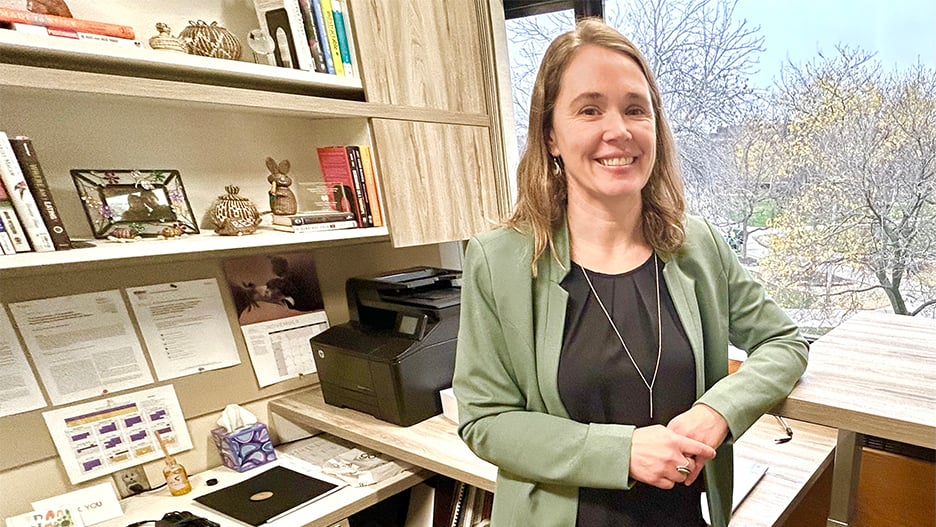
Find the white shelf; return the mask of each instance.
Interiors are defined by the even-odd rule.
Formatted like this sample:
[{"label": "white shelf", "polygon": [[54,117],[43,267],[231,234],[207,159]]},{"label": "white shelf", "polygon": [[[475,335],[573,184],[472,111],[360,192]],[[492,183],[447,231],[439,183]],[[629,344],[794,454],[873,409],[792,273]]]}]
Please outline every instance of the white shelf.
[{"label": "white shelf", "polygon": [[301,234],[281,232],[262,227],[256,233],[242,236],[221,236],[210,232],[173,239],[144,239],[139,241],[124,243],[101,240],[93,240],[94,246],[60,251],[38,253],[34,252],[0,256],[0,276],[20,275],[51,271],[56,267],[75,267],[90,266],[99,267],[108,263],[125,263],[129,260],[146,258],[148,264],[153,258],[166,257],[176,260],[183,260],[243,252],[255,254],[258,250],[281,249],[287,246],[304,245],[326,246],[385,241],[390,238],[386,227],[345,229],[317,233]]},{"label": "white shelf", "polygon": [[165,79],[226,86],[235,86],[303,94],[326,94],[336,97],[363,100],[363,91],[360,79],[253,63],[191,55],[185,53],[75,40],[66,38],[31,34],[12,30],[0,29],[0,60],[42,67],[124,75],[134,77]]}]

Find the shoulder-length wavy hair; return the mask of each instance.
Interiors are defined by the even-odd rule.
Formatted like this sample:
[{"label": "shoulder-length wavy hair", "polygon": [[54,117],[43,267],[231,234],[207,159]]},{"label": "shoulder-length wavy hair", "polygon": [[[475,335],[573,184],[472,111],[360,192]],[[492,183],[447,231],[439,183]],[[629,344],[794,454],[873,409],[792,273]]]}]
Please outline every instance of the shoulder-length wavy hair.
[{"label": "shoulder-length wavy hair", "polygon": [[665,119],[659,90],[645,58],[630,40],[597,18],[584,18],[577,23],[574,30],[560,35],[550,44],[544,56],[533,88],[530,109],[527,143],[518,166],[518,198],[513,212],[505,224],[522,232],[532,233],[534,240],[533,276],[537,271],[537,261],[548,248],[555,258],[554,231],[564,220],[567,204],[567,185],[564,170],[558,169],[548,149],[547,140],[552,130],[555,106],[563,74],[580,48],[585,44],[597,45],[626,54],[638,64],[649,85],[656,129],[656,157],[649,180],[642,192],[642,231],[647,241],[655,250],[670,254],[675,253],[684,243],[683,219],[685,203],[675,144],[670,127]]}]

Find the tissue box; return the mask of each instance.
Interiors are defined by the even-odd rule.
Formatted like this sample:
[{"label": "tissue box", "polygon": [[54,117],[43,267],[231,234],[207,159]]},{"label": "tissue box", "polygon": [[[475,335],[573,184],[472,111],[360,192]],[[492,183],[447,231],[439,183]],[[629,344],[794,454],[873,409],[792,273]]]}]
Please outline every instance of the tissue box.
[{"label": "tissue box", "polygon": [[260,422],[255,424],[229,432],[223,427],[214,428],[211,432],[212,439],[219,451],[224,465],[232,469],[242,472],[277,459],[270,438],[267,426]]}]

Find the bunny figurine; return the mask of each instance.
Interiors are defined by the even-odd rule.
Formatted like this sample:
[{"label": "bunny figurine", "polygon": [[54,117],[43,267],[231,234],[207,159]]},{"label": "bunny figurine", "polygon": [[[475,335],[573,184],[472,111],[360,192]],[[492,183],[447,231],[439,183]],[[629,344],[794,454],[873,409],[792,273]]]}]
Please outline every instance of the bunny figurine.
[{"label": "bunny figurine", "polygon": [[271,184],[269,192],[270,204],[271,211],[276,215],[288,215],[297,213],[297,200],[295,195],[290,188],[292,180],[287,174],[290,168],[290,164],[288,160],[284,160],[278,163],[271,157],[266,157],[266,165],[271,174],[266,179]]}]

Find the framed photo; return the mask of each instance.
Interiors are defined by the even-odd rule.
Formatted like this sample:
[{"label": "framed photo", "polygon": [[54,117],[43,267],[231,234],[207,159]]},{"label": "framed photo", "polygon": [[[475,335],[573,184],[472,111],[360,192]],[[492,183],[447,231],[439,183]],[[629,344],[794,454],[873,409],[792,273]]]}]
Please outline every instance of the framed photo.
[{"label": "framed photo", "polygon": [[70,172],[95,238],[106,239],[115,228],[128,227],[137,231],[141,237],[156,237],[166,226],[176,226],[191,234],[199,232],[196,219],[188,200],[179,171],[170,169],[133,170],[125,169],[74,169]]}]

